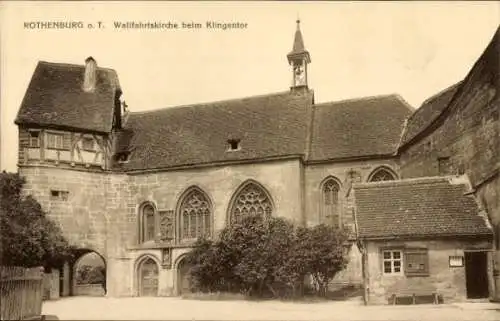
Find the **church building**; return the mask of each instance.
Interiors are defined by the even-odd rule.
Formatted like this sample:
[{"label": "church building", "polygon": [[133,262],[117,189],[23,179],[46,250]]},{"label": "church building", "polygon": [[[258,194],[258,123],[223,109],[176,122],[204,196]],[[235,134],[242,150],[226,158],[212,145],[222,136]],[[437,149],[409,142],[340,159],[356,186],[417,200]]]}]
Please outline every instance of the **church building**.
[{"label": "church building", "polygon": [[[418,272],[408,276],[402,272],[409,268],[404,250],[408,237],[418,243],[418,249],[429,248],[429,258],[443,246],[449,249],[439,260],[439,270],[433,270],[433,260],[428,259],[421,276],[430,280],[424,287],[449,301],[469,298],[467,287],[467,254],[461,267],[448,267],[448,257],[463,257],[466,251],[485,253],[480,272],[487,278],[477,295],[483,298],[500,297],[499,234],[499,105],[498,31],[488,48],[464,80],[428,100],[416,110],[398,95],[383,95],[317,104],[308,81],[308,65],[312,62],[297,21],[292,50],[285,56],[291,68],[292,86],[276,93],[139,112],[129,109],[121,97],[126,88],[121,88],[116,70],[100,67],[92,56],[81,65],[40,61],[35,69],[15,121],[19,129],[19,173],[26,178],[25,193],[33,195],[52,219],[56,221],[71,244],[79,248],[78,256],[95,251],[106,263],[107,296],[174,296],[189,292],[188,267],[184,259],[197,237],[204,235],[215,238],[220,230],[243,215],[254,214],[284,217],[300,225],[329,224],[349,228],[352,243],[349,266],[332,283],[364,286],[366,302],[384,302],[399,295],[399,289],[410,284],[405,281],[389,283],[384,279],[389,273],[397,274],[396,279],[413,278],[415,287],[419,287]],[[63,268],[64,294],[71,294],[75,262],[70,262]],[[392,222],[397,226],[414,226],[415,230],[402,235],[376,226]],[[422,230],[419,223],[439,216],[442,229]],[[439,289],[452,286],[464,290],[457,296]],[[428,202],[427,213],[416,209],[415,204]],[[459,243],[443,240],[457,235],[463,237]],[[412,194],[412,186],[424,187],[424,192]],[[446,286],[440,286],[434,271],[443,277]],[[390,241],[397,249],[386,248]]]}]

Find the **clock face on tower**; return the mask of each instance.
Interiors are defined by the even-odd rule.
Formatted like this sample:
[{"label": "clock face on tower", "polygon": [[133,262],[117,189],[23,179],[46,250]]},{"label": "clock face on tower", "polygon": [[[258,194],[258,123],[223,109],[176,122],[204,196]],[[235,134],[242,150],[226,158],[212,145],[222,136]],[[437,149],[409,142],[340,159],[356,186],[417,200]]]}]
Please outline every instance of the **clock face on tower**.
[{"label": "clock face on tower", "polygon": [[305,69],[303,65],[302,64],[300,65],[295,65],[294,68],[294,85],[297,86],[301,86],[306,85]]}]

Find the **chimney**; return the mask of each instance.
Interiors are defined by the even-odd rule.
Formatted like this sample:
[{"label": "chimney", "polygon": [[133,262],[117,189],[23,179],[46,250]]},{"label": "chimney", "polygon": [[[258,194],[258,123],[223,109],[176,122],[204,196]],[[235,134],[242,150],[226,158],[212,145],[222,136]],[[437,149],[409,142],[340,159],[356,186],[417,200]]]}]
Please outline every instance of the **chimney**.
[{"label": "chimney", "polygon": [[85,61],[85,70],[83,86],[83,90],[87,92],[93,91],[95,88],[97,77],[97,64],[93,57],[89,56]]}]

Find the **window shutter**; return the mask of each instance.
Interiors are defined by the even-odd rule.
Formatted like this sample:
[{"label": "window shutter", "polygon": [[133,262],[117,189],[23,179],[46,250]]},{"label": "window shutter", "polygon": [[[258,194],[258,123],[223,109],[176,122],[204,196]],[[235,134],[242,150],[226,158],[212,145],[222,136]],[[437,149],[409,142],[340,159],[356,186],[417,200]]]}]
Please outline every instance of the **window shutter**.
[{"label": "window shutter", "polygon": [[405,272],[407,276],[429,276],[429,264],[428,253],[427,249],[406,249],[405,252]]},{"label": "window shutter", "polygon": [[63,137],[63,149],[68,150],[70,150],[71,146],[71,134],[67,133],[65,133]]}]

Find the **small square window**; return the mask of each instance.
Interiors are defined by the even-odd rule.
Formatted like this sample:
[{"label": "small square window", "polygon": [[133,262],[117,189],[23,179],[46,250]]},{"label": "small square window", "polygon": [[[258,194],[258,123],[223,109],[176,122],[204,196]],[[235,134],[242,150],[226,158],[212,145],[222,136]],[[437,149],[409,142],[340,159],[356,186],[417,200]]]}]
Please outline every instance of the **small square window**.
[{"label": "small square window", "polygon": [[233,151],[240,150],[241,148],[240,143],[240,139],[230,139],[227,141],[228,145],[228,149],[229,151]]},{"label": "small square window", "polygon": [[384,274],[401,274],[402,270],[402,254],[400,250],[389,250],[383,252],[383,270]]},{"label": "small square window", "polygon": [[50,193],[50,199],[53,200],[58,201],[56,200],[63,201],[67,201],[69,196],[69,192],[67,191],[55,190],[51,190]]}]

